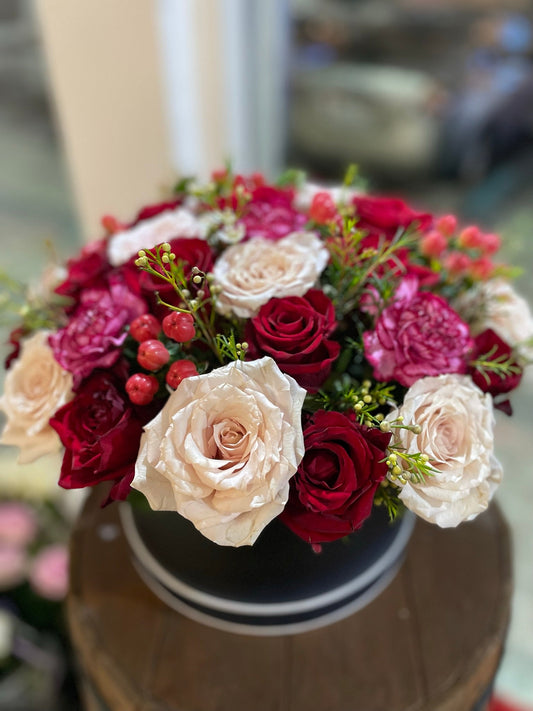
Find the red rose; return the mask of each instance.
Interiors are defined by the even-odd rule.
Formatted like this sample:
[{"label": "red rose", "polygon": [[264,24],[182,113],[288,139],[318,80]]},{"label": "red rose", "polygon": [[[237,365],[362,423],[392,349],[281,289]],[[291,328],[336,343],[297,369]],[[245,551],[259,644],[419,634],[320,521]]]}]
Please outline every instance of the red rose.
[{"label": "red rose", "polygon": [[289,500],[280,517],[289,528],[303,539],[313,544],[336,540],[360,528],[366,518],[370,515],[376,490],[387,473],[387,466],[384,461],[391,435],[380,430],[359,425],[347,415],[336,412],[317,411],[304,431],[305,454],[296,474],[291,480]]},{"label": "red rose", "polygon": [[107,240],[100,240],[89,244],[84,247],[78,257],[67,262],[67,278],[54,290],[58,294],[71,297],[77,301],[82,290],[90,288],[106,288],[106,275],[111,271],[111,266],[107,258]]},{"label": "red rose", "polygon": [[273,358],[281,370],[294,378],[299,384],[310,392],[316,392],[328,377],[332,364],[339,355],[340,344],[327,338],[336,328],[335,314],[333,304],[321,290],[310,290],[302,297],[274,298],[262,306],[257,316],[247,321],[246,338],[249,344],[248,356],[252,359],[267,355]]},{"label": "red rose", "polygon": [[99,371],[90,376],[78,389],[75,398],[60,409],[50,421],[51,426],[57,431],[65,448],[59,483],[65,489],[93,486],[103,481],[114,480],[118,483],[121,479],[132,474],[138,452],[143,422],[136,414],[123,389],[123,385],[112,374]]},{"label": "red rose", "polygon": [[247,205],[241,221],[246,230],[246,238],[259,237],[275,240],[281,239],[292,232],[301,230],[309,218],[292,208],[293,192],[289,190],[265,186],[261,186],[252,191],[252,199]]},{"label": "red rose", "polygon": [[517,361],[512,356],[512,348],[491,329],[486,329],[474,339],[474,349],[470,360],[475,361],[482,358],[490,362],[511,360],[509,364],[514,372],[503,373],[489,368],[480,369],[470,366],[469,371],[475,384],[484,392],[488,392],[494,397],[511,391],[518,387],[522,377],[522,369]]},{"label": "red rose", "polygon": [[13,362],[18,358],[21,348],[21,340],[30,333],[25,327],[21,326],[12,330],[10,334],[8,343],[12,347],[4,362],[4,366],[7,371]]},{"label": "red rose", "polygon": [[396,198],[361,196],[354,196],[352,203],[356,208],[357,227],[373,234],[382,234],[389,238],[393,238],[399,228],[405,229],[415,222],[419,230],[424,231],[430,227],[433,221],[432,215],[425,213],[418,213],[401,200]]},{"label": "red rose", "polygon": [[416,279],[406,278],[400,285],[392,303],[383,310],[376,323],[374,331],[368,331],[363,334],[365,356],[374,368],[374,378],[384,381],[395,380],[408,387],[420,378],[448,373],[465,373],[467,368],[467,358],[473,346],[468,327],[442,297],[431,293],[418,291]]},{"label": "red rose", "polygon": [[128,227],[132,227],[145,220],[156,216],[168,210],[174,210],[182,204],[182,199],[175,199],[173,200],[167,201],[149,205],[142,208],[138,213],[135,219]]}]

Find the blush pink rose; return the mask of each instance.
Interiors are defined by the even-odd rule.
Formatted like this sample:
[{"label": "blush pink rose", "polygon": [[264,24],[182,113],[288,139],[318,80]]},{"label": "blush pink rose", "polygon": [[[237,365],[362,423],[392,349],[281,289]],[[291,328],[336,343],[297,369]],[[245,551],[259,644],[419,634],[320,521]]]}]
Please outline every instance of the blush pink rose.
[{"label": "blush pink rose", "polygon": [[418,291],[418,282],[414,279],[404,279],[396,293],[395,300],[385,308],[377,320],[374,330],[365,332],[363,336],[366,357],[374,368],[374,378],[385,381],[396,380],[403,385],[409,387],[420,378],[448,373],[466,373],[468,355],[474,346],[468,327],[444,299],[434,294]]},{"label": "blush pink rose", "polygon": [[72,373],[75,387],[96,368],[111,368],[120,357],[120,348],[126,336],[125,327],[136,317],[147,311],[147,307],[144,301],[133,293],[122,283],[114,283],[107,289],[88,289],[81,294],[80,303],[66,326],[50,336],[50,343],[56,360],[64,369]]}]

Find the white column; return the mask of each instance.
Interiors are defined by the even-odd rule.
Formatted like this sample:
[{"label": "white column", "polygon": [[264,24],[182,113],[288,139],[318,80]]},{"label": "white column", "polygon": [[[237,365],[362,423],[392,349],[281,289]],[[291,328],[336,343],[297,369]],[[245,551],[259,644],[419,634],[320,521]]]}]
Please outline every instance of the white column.
[{"label": "white column", "polygon": [[286,123],[286,91],[288,68],[289,24],[288,0],[158,0],[157,13],[169,124],[174,163],[187,172],[205,175],[229,158],[237,171],[261,170],[271,177],[283,167]]}]

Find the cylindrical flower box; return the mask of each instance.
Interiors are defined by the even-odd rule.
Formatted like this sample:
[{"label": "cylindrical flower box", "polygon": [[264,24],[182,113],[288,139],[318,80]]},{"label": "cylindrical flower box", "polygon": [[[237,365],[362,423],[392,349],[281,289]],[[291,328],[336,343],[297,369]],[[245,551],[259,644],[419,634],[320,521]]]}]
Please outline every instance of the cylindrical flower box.
[{"label": "cylindrical flower box", "polygon": [[416,518],[409,512],[391,525],[384,509],[376,509],[360,530],[343,539],[323,544],[321,552],[315,552],[310,545],[292,533],[278,520],[274,520],[262,533],[254,545],[237,548],[217,545],[200,534],[190,522],[173,512],[156,512],[122,503],[120,511],[124,531],[130,546],[136,568],[148,586],[167,604],[186,616],[209,626],[240,634],[263,635],[293,634],[312,630],[340,620],[367,605],[388,585],[401,565]]}]

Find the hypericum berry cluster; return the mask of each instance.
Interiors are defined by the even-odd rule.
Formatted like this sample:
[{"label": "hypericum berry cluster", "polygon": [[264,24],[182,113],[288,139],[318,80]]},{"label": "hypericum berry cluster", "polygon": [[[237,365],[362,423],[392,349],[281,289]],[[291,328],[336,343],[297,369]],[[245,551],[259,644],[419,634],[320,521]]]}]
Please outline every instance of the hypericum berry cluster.
[{"label": "hypericum berry cluster", "polygon": [[[131,401],[138,405],[146,405],[152,402],[160,387],[160,380],[164,379],[167,385],[175,390],[183,379],[198,374],[194,361],[182,358],[170,362],[172,345],[159,340],[162,332],[167,339],[176,343],[183,344],[190,342],[196,336],[196,330],[192,314],[185,312],[171,311],[160,323],[156,317],[150,314],[144,314],[134,319],[130,325],[130,336],[139,343],[136,356],[137,363],[144,369],[153,373],[162,374],[160,379],[153,374],[135,373],[129,378],[126,384],[126,390]],[[169,364],[168,370],[162,370]]]},{"label": "hypericum berry cluster", "polygon": [[477,226],[467,226],[456,235],[458,225],[456,217],[452,215],[445,215],[436,220],[434,229],[428,232],[420,240],[420,251],[427,258],[441,261],[450,274],[456,276],[467,276],[474,280],[485,280],[491,276],[498,267],[492,262],[492,257],[499,249],[501,245],[501,239],[498,234],[482,232]]}]

